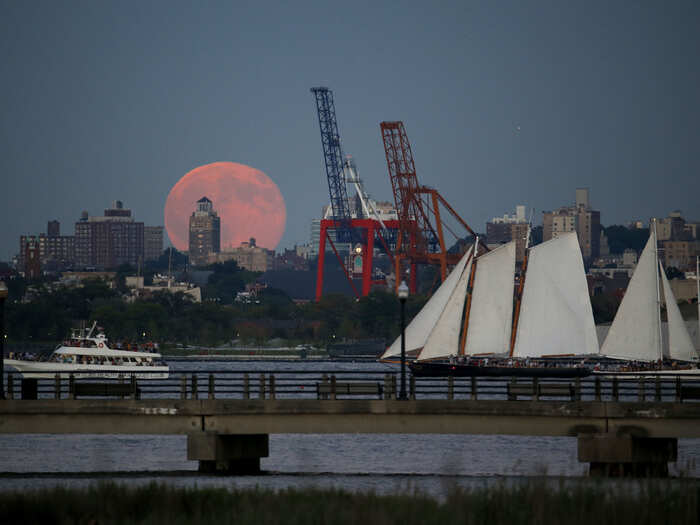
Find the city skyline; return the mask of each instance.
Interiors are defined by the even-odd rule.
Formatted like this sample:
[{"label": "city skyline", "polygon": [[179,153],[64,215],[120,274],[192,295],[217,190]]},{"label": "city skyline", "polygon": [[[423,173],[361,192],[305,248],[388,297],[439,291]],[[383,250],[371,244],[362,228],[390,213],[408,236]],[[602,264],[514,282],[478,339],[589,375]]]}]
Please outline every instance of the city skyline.
[{"label": "city skyline", "polygon": [[68,234],[83,210],[96,215],[114,199],[124,200],[144,224],[162,225],[167,193],[181,177],[199,165],[220,161],[240,162],[264,171],[279,187],[287,205],[287,227],[277,250],[308,242],[311,223],[328,199],[317,118],[309,87],[325,84],[334,91],[343,152],[354,156],[368,192],[377,200],[393,200],[379,130],[381,120],[403,120],[412,145],[420,182],[437,188],[469,224],[481,231],[487,221],[525,203],[536,215],[572,202],[572,188],[587,187],[604,226],[681,211],[688,220],[699,220],[700,162],[696,154],[700,72],[694,67],[700,6],[694,3],[615,5],[592,3],[581,5],[455,3],[432,8],[416,1],[396,10],[387,4],[279,6],[271,11],[279,22],[272,31],[268,7],[153,2],[143,5],[38,2],[6,5],[0,40],[7,59],[0,67],[4,79],[3,94],[2,221],[6,226],[0,234],[0,261],[17,254],[19,235],[39,233],[50,219],[59,219]]}]

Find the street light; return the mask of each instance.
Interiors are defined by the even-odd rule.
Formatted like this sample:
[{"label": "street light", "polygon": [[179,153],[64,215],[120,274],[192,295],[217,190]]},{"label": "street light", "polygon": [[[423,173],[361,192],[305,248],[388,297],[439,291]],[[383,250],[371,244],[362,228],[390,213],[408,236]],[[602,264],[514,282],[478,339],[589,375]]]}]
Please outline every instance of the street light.
[{"label": "street light", "polygon": [[3,281],[0,281],[0,399],[5,399],[4,380],[4,343],[5,339],[4,328],[4,305],[5,301],[8,296],[8,289]]},{"label": "street light", "polygon": [[397,290],[401,306],[401,313],[400,317],[401,329],[401,379],[399,399],[404,400],[408,399],[406,391],[406,380],[405,367],[406,361],[405,338],[405,304],[409,294],[409,289],[404,280],[402,281]]}]

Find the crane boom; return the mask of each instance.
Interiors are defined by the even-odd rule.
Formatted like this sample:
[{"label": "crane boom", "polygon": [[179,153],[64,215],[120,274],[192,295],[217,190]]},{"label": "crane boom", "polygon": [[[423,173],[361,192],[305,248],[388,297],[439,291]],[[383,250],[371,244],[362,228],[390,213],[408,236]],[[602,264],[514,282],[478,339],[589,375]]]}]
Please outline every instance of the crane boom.
[{"label": "crane boom", "polygon": [[326,87],[315,87],[310,90],[315,94],[327,178],[328,182],[332,215],[332,220],[338,221],[341,227],[336,230],[336,239],[340,242],[352,242],[352,236],[350,224],[351,217],[346,185],[343,172],[343,157],[337,123],[332,91]]}]

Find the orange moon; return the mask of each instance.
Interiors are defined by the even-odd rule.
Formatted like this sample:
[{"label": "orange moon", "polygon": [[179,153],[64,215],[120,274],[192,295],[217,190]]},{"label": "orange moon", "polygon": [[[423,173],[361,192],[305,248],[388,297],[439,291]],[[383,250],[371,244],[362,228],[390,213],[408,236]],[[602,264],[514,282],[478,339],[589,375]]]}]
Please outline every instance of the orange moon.
[{"label": "orange moon", "polygon": [[189,218],[196,208],[196,202],[203,197],[210,198],[221,222],[221,249],[234,248],[253,237],[257,245],[269,249],[275,249],[284,233],[286,220],[286,209],[284,200],[276,184],[263,172],[247,165],[231,162],[217,162],[195,168],[182,177],[169,192],[165,207],[165,227],[172,243],[179,251],[187,251],[189,242]]}]

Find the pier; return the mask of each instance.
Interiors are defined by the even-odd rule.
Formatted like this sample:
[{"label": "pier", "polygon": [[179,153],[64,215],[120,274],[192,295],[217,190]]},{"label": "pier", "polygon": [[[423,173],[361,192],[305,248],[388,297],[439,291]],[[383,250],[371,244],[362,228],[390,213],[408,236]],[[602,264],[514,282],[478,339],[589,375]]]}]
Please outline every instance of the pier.
[{"label": "pier", "polygon": [[[261,458],[270,455],[268,435],[301,433],[326,434],[502,434],[532,436],[566,436],[578,438],[578,460],[589,464],[592,475],[667,475],[668,463],[677,459],[677,438],[700,438],[700,392],[697,381],[675,377],[660,377],[629,381],[600,378],[548,381],[475,378],[410,378],[410,400],[396,400],[396,375],[365,372],[324,373],[303,371],[267,373],[229,372],[216,373],[188,372],[163,380],[116,379],[112,381],[55,377],[44,380],[27,380],[20,390],[18,378],[8,377],[11,398],[0,402],[0,433],[175,434],[188,435],[187,459],[199,461],[201,470],[236,474],[258,472]],[[35,399],[19,399],[21,392]]]}]

